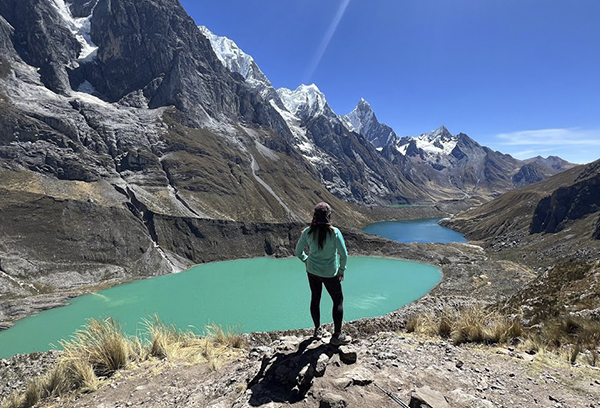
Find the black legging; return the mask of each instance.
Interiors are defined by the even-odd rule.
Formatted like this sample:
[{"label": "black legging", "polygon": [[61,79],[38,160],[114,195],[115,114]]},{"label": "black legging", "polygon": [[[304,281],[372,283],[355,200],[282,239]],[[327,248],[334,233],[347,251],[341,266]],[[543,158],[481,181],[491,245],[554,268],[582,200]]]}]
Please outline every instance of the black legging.
[{"label": "black legging", "polygon": [[324,284],[327,291],[331,297],[333,303],[332,314],[334,325],[334,333],[340,333],[342,324],[343,314],[343,294],[340,280],[337,276],[329,278],[320,277],[307,272],[311,293],[310,311],[315,327],[320,327],[320,303],[322,291],[322,284]]}]

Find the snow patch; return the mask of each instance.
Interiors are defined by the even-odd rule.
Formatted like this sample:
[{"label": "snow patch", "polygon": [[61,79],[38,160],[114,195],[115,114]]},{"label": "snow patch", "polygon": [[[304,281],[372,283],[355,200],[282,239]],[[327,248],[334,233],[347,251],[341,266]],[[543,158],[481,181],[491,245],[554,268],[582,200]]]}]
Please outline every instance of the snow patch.
[{"label": "snow patch", "polygon": [[252,72],[252,66],[253,58],[249,55],[245,53],[237,46],[235,42],[228,38],[223,36],[218,36],[213,33],[205,26],[198,26],[201,32],[208,38],[215,53],[224,66],[235,72],[240,73],[245,79],[249,78]]},{"label": "snow patch", "polygon": [[442,155],[445,156],[450,155],[452,151],[456,146],[458,142],[458,137],[452,136],[448,130],[443,125],[440,128],[416,137],[403,137],[396,146],[396,150],[404,156],[411,142],[415,143],[417,148],[421,150],[426,154],[434,156]]},{"label": "snow patch", "polygon": [[285,88],[281,88],[277,90],[279,96],[287,110],[296,116],[303,114],[311,117],[325,112],[327,104],[325,96],[318,88],[315,84],[307,85],[301,84],[296,90],[292,90]]},{"label": "snow patch", "polygon": [[86,17],[78,18],[74,18],[65,0],[52,0],[52,3],[58,13],[66,23],[68,28],[78,41],[82,48],[79,56],[78,57],[78,62],[87,62],[92,60],[96,57],[98,48],[93,42],[91,38],[91,25],[90,21],[93,13]]},{"label": "snow patch", "polygon": [[266,88],[260,93],[265,98],[269,93],[268,88],[272,88],[272,86],[267,78],[254,61],[253,57],[241,50],[234,41],[226,37],[216,35],[210,31],[206,26],[197,26],[203,35],[208,38],[217,57],[226,68],[233,72],[239,73],[251,86],[256,87],[262,85]]}]

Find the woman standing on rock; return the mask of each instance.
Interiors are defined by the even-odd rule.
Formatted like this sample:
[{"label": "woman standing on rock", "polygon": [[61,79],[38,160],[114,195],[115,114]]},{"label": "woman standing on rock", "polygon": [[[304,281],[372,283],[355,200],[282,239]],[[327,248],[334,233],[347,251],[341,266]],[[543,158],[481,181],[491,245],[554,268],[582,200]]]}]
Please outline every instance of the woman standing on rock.
[{"label": "woman standing on rock", "polygon": [[[341,283],[344,278],[348,254],[342,234],[339,230],[331,225],[331,208],[327,203],[321,202],[316,205],[311,225],[304,229],[296,247],[296,256],[305,263],[311,294],[310,312],[315,326],[314,337],[319,339],[325,333],[320,324],[320,302],[323,284],[331,297],[333,304],[332,315],[334,323],[334,332],[330,341],[332,345],[348,344],[351,340],[350,336],[341,331],[343,315],[343,296]],[[308,255],[304,252],[306,247],[310,248]]]}]

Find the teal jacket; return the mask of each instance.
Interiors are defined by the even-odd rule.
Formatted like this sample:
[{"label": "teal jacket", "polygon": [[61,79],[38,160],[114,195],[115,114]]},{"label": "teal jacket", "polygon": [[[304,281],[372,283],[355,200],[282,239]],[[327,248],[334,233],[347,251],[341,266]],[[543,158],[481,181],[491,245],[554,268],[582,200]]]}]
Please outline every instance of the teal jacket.
[{"label": "teal jacket", "polygon": [[[306,263],[308,272],[321,277],[332,277],[338,275],[343,275],[346,268],[348,254],[342,234],[337,228],[333,227],[334,233],[328,235],[321,250],[318,246],[318,233],[308,234],[310,227],[306,227],[303,231],[301,236],[296,246],[296,256],[301,260]],[[304,251],[307,246],[309,250],[308,256]]]}]

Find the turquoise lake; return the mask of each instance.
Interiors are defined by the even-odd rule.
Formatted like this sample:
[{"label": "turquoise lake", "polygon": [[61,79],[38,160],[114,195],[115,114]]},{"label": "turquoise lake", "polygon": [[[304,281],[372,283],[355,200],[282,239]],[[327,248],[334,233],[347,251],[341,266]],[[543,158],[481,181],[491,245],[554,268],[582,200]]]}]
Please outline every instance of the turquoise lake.
[{"label": "turquoise lake", "polygon": [[400,242],[407,243],[439,243],[468,242],[466,238],[458,232],[438,224],[441,218],[436,218],[432,219],[424,219],[401,221],[394,221],[382,222],[371,224],[364,228],[363,231],[372,234],[377,235]]},{"label": "turquoise lake", "polygon": [[[0,358],[7,358],[16,354],[50,350],[61,339],[67,339],[90,318],[112,317],[118,319],[128,334],[140,334],[145,330],[141,320],[157,314],[161,320],[184,330],[190,329],[201,334],[205,325],[213,323],[242,332],[280,330],[312,327],[309,311],[310,292],[304,265],[296,258],[277,259],[269,258],[248,259],[202,264],[180,273],[120,285],[95,293],[71,299],[68,306],[47,310],[19,321],[11,328],[0,332]],[[442,278],[439,269],[431,265],[395,259],[370,257],[349,257],[344,283],[344,321],[383,315],[414,301],[429,292]],[[331,322],[331,300],[324,289],[321,315],[324,323]]]}]

